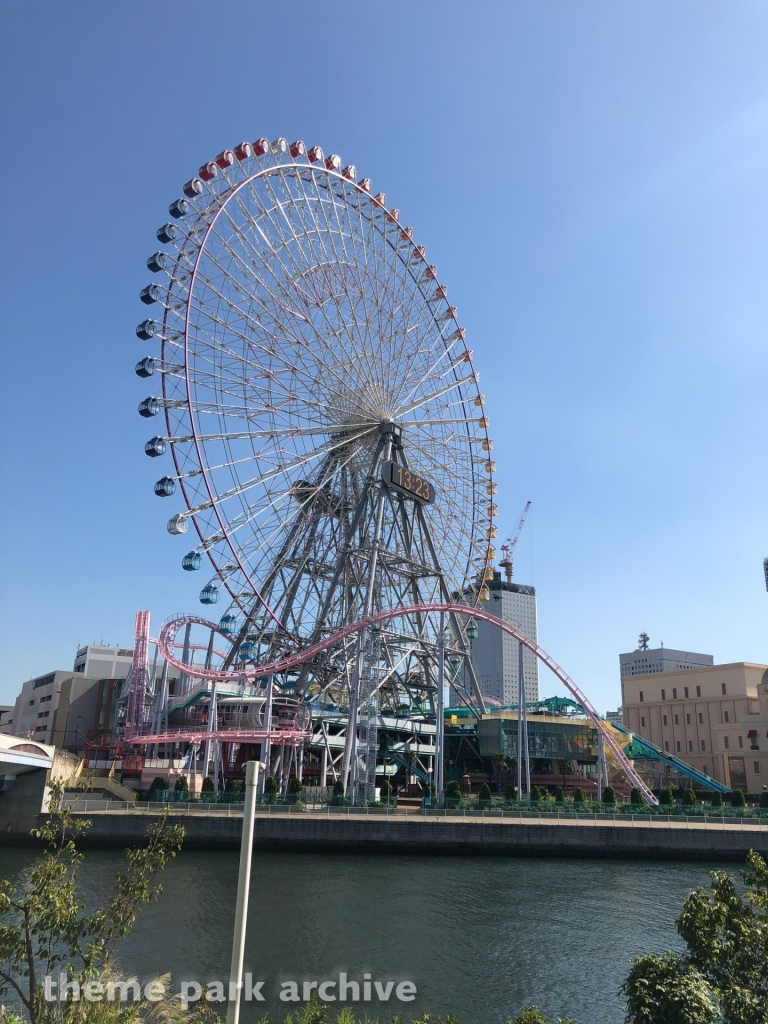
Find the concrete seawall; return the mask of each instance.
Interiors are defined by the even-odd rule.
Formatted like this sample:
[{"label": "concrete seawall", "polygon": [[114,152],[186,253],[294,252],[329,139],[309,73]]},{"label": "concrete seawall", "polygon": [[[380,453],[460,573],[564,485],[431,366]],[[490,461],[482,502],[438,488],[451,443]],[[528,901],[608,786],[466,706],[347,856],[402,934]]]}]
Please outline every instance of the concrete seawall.
[{"label": "concrete seawall", "polygon": [[[275,812],[256,815],[254,849],[319,852],[457,855],[547,856],[633,859],[726,860],[743,862],[750,848],[768,858],[768,824],[646,820],[534,819],[423,816],[418,814],[362,815]],[[236,810],[173,814],[173,819],[186,827],[186,849],[231,850],[239,849],[242,819]],[[140,810],[89,812],[92,826],[80,844],[91,847],[122,848],[139,843],[149,822],[161,820],[161,815]],[[26,833],[15,830],[0,834],[2,845],[26,845],[36,843]]]}]

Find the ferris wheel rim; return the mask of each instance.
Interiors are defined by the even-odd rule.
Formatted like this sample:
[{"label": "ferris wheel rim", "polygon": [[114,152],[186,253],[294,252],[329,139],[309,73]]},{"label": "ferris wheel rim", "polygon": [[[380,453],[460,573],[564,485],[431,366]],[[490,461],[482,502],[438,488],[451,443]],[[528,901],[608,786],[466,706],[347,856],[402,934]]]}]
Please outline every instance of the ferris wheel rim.
[{"label": "ferris wheel rim", "polygon": [[[189,279],[184,318],[184,379],[186,390],[186,406],[197,464],[207,497],[208,506],[215,516],[221,535],[253,597],[283,631],[286,637],[298,642],[257,587],[229,528],[229,520],[221,508],[221,496],[210,478],[210,470],[202,446],[197,414],[193,400],[193,383],[190,373],[190,335],[194,296],[202,259],[207,253],[207,245],[227,207],[241,192],[256,181],[287,172],[299,175],[313,165],[293,160],[283,163],[276,160],[274,165],[260,168],[250,175],[241,168],[245,176],[241,182],[231,183],[220,193],[208,191],[202,209],[197,209],[196,225],[206,224],[205,231],[189,245],[193,232],[189,231],[177,253],[170,289],[175,279],[175,273],[185,254],[192,255],[190,249],[195,248],[194,264]],[[354,195],[367,197],[383,211],[388,219],[399,225],[398,217],[391,217],[384,204],[367,189],[337,170],[322,165],[312,169],[321,171],[326,180],[342,182]],[[176,445],[171,445],[171,454],[187,509],[184,518],[192,518],[198,538],[205,545],[206,537],[187,491]],[[224,571],[213,555],[212,546],[205,546],[203,551],[208,557],[216,578],[221,582],[234,603],[239,603],[238,589],[231,584],[231,574]],[[488,440],[487,420],[483,398],[478,389],[478,402],[482,435]],[[463,332],[460,327],[463,358],[476,378],[471,350],[467,346]],[[422,266],[427,264],[423,247],[416,246],[410,234],[408,239]],[[166,401],[165,416],[169,437],[175,433],[170,418],[170,404]],[[458,324],[455,308],[448,306],[448,315],[440,318]],[[404,265],[418,287],[422,284],[404,260]],[[493,470],[488,475],[488,494],[492,499]],[[209,222],[205,216],[214,203],[218,206]],[[163,319],[164,328],[168,327],[169,306],[165,307]],[[164,399],[168,399],[165,374],[162,383]],[[485,556],[483,576],[487,570],[491,558]],[[439,328],[439,337],[447,344],[443,329]],[[476,493],[480,484],[476,481],[473,487]],[[478,596],[475,592],[473,602],[477,604]],[[423,300],[428,298],[420,288]],[[438,322],[433,314],[432,322]]]}]

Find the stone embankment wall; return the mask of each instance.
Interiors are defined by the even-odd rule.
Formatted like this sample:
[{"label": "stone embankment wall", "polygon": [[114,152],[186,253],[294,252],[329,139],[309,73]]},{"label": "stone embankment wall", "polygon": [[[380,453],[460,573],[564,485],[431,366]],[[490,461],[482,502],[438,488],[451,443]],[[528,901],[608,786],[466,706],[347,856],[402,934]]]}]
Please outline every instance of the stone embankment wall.
[{"label": "stone embankment wall", "polygon": [[[254,848],[264,850],[292,850],[319,853],[366,853],[452,855],[554,856],[567,857],[743,861],[750,848],[768,857],[768,825],[647,820],[636,822],[588,820],[446,818],[396,814],[359,816],[340,814],[273,813],[256,815]],[[213,811],[209,813],[174,814],[173,819],[186,826],[186,849],[237,850],[240,844],[241,818],[237,812]],[[150,821],[159,821],[161,816],[131,809],[123,811],[101,811],[88,815],[93,823],[84,840],[84,845],[121,848],[140,842]],[[0,841],[7,845],[32,842],[25,833],[15,829],[0,834]]]}]

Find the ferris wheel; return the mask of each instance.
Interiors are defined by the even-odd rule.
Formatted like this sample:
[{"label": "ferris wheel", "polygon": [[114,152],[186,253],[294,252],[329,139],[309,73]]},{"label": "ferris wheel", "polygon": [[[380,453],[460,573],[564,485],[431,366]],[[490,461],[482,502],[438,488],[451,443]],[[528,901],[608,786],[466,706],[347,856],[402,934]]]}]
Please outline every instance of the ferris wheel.
[{"label": "ferris wheel", "polygon": [[[154,492],[176,504],[167,531],[188,539],[180,558],[182,569],[202,575],[199,597],[203,605],[221,605],[220,632],[233,638],[228,663],[255,664],[300,650],[372,611],[451,598],[473,603],[483,597],[496,535],[492,449],[479,379],[445,286],[399,213],[337,156],[281,139],[241,144],[203,165],[168,209],[172,218],[156,232],[162,247],[146,262],[155,279],[141,291],[141,300],[158,312],[137,327],[138,338],[159,342],[159,354],[144,357],[135,368],[139,376],[159,378],[159,388],[140,403],[139,414],[163,425],[145,445],[146,455],[169,459]],[[427,615],[376,637],[370,657],[395,690],[402,684],[429,691],[424,651],[436,640],[437,622]],[[298,694],[350,685],[350,646],[302,670],[293,682]],[[464,626],[454,622],[453,646],[461,646]]]}]

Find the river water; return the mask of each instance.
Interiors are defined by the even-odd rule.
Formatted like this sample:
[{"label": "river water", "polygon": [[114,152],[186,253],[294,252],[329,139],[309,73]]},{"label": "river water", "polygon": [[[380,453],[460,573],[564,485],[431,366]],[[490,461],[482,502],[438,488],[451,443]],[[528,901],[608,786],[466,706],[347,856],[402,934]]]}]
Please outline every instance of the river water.
[{"label": "river water", "polygon": [[[683,898],[694,885],[707,883],[711,864],[496,858],[319,855],[257,852],[254,856],[245,968],[262,987],[268,1002],[244,1004],[241,1020],[250,1024],[267,1012],[274,1024],[299,1005],[279,1001],[283,981],[338,981],[341,972],[362,985],[367,972],[375,983],[412,981],[418,993],[412,1002],[398,1002],[396,987],[385,1003],[376,998],[357,1004],[357,1010],[383,1022],[398,1014],[409,1020],[425,1013],[458,1016],[462,1024],[503,1024],[525,1003],[534,1002],[551,1015],[573,1016],[577,1024],[620,1024],[624,1019],[617,991],[632,958],[642,953],[681,947],[673,926]],[[209,981],[228,978],[238,865],[237,853],[182,852],[163,873],[163,896],[142,913],[134,932],[120,947],[121,969],[144,980],[171,971],[176,992],[182,980]],[[88,851],[80,877],[88,899],[104,898],[123,859],[118,852]],[[0,850],[0,877],[14,877],[33,856],[32,851]]]}]

